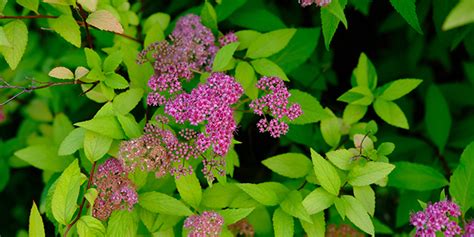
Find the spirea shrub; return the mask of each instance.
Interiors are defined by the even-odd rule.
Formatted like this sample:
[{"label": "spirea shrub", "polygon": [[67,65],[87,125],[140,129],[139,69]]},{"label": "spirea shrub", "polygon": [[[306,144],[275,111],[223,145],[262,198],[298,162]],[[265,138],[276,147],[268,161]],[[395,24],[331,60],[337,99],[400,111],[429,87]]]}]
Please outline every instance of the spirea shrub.
[{"label": "spirea shrub", "polygon": [[228,236],[462,236],[474,236],[473,206],[474,202],[474,104],[472,98],[474,75],[474,20],[470,15],[474,10],[470,0],[403,1],[321,0],[282,1],[258,0],[175,1],[89,0],[0,0],[0,188],[5,209],[0,236],[189,236],[193,237]]}]

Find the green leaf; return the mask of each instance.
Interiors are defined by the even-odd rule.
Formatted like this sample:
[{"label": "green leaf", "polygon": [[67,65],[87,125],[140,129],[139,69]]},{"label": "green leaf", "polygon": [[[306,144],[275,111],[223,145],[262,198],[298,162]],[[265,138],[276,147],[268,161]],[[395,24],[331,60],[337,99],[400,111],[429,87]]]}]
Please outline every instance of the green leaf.
[{"label": "green leaf", "polygon": [[22,6],[30,10],[36,12],[34,13],[38,14],[39,0],[16,0],[17,3]]},{"label": "green leaf", "polygon": [[116,51],[105,58],[103,66],[103,71],[106,73],[113,72],[117,69],[122,62],[123,60],[122,55],[120,51]]},{"label": "green leaf", "polygon": [[217,22],[217,17],[216,12],[212,5],[206,0],[201,10],[201,21],[203,25],[211,29],[212,32],[216,35],[218,31]]},{"label": "green leaf", "polygon": [[353,190],[355,198],[363,205],[365,209],[369,214],[369,215],[374,216],[375,208],[375,193],[370,186],[358,186],[354,187],[353,186]]},{"label": "green leaf", "polygon": [[254,199],[264,205],[269,206],[273,206],[279,204],[281,200],[283,194],[289,191],[285,186],[279,183],[273,182],[266,182],[268,183],[252,184],[247,184],[245,183],[237,184],[237,186]]},{"label": "green leaf", "polygon": [[49,23],[52,29],[68,42],[75,46],[79,48],[81,47],[81,35],[80,28],[78,24],[74,18],[70,15],[61,15],[61,16],[55,19],[51,19],[50,18]]},{"label": "green leaf", "polygon": [[291,124],[295,124],[299,125],[306,124],[315,123],[319,121],[328,117],[327,113],[320,104],[318,100],[309,94],[305,92],[299,90],[293,89],[289,91],[291,95],[288,100],[291,103],[296,103],[300,105],[302,109],[303,114],[294,120],[288,122]]},{"label": "green leaf", "polygon": [[388,186],[396,187],[402,189],[406,189],[420,191],[426,191],[440,188],[448,185],[448,182],[442,173],[429,166],[414,163],[406,162],[398,162],[394,163],[396,167],[389,176]]},{"label": "green leaf", "polygon": [[105,236],[105,232],[106,232],[105,228],[101,221],[91,216],[81,216],[81,217],[77,222],[77,231],[79,235],[79,237],[98,237]]},{"label": "green leaf", "polygon": [[474,22],[474,14],[472,14],[474,10],[474,2],[470,0],[460,0],[456,6],[451,10],[443,24],[442,29],[446,31],[454,28],[469,24]]},{"label": "green leaf", "polygon": [[224,71],[225,67],[229,64],[231,60],[233,55],[240,43],[239,42],[235,42],[224,46],[216,53],[214,61],[212,70],[215,71]]},{"label": "green leaf", "polygon": [[273,30],[285,28],[285,23],[276,15],[271,11],[263,7],[255,8],[250,9],[245,7],[235,12],[229,19],[232,24],[246,28],[259,31],[261,32],[265,32]]},{"label": "green leaf", "polygon": [[217,183],[211,186],[213,187],[208,188],[204,191],[201,203],[202,206],[213,208],[224,208],[230,206],[231,202],[233,201],[235,197],[239,195],[239,194],[244,192],[234,184],[227,183],[225,184],[221,183]]},{"label": "green leaf", "polygon": [[60,113],[55,116],[53,123],[53,136],[55,144],[60,145],[61,143],[65,138],[74,128],[71,122],[63,113]]},{"label": "green leaf", "polygon": [[72,71],[67,68],[63,67],[54,67],[48,74],[48,76],[59,79],[74,79],[74,75]]},{"label": "green leaf", "polygon": [[13,70],[15,70],[23,55],[25,51],[28,39],[28,30],[25,24],[20,20],[15,20],[10,22],[3,27],[6,38],[10,43],[11,41],[11,46],[0,46],[0,52],[4,57],[9,66]]},{"label": "green leaf", "polygon": [[93,49],[85,48],[84,49],[87,63],[90,69],[95,68],[102,69],[102,61],[100,57]]},{"label": "green leaf", "polygon": [[120,124],[114,116],[106,116],[102,117],[97,117],[90,120],[76,123],[74,125],[81,127],[100,134],[106,136],[116,139],[124,139],[125,135],[120,125]]},{"label": "green leaf", "polygon": [[218,211],[218,212],[224,219],[225,224],[223,225],[230,225],[235,223],[240,220],[241,220],[249,215],[255,208],[241,208],[239,209],[227,209]]},{"label": "green leaf", "polygon": [[271,60],[280,66],[287,73],[291,72],[308,60],[308,59],[313,53],[319,41],[320,34],[321,28],[298,28],[295,34],[285,48],[279,52],[271,56],[270,60]]},{"label": "green leaf", "polygon": [[285,213],[282,209],[283,208],[279,208],[274,211],[274,212],[272,220],[273,220],[274,234],[275,237],[283,237],[294,236],[294,222],[293,217]]},{"label": "green leaf", "polygon": [[[0,26],[0,46],[12,47],[11,46],[11,45],[7,38],[7,37],[4,30],[2,26]],[[1,2],[0,4],[1,6]],[[0,12],[1,14],[1,10]]]},{"label": "green leaf", "polygon": [[91,131],[86,131],[84,139],[84,151],[87,158],[92,163],[102,158],[107,152],[109,150],[113,140],[112,138],[105,136],[99,134]]},{"label": "green leaf", "polygon": [[274,172],[286,177],[293,178],[300,178],[306,176],[312,168],[312,164],[310,160],[305,155],[297,153],[287,153],[268,158],[262,161],[263,165],[270,169]]},{"label": "green leaf", "polygon": [[350,89],[350,90],[346,92],[337,99],[338,101],[342,101],[350,104],[367,106],[371,104],[372,103],[374,98],[372,92],[368,87],[362,86],[357,86]]},{"label": "green leaf", "polygon": [[346,214],[346,215],[351,222],[356,226],[362,230],[370,235],[374,236],[374,226],[362,203],[352,196],[345,195],[340,198],[343,200],[345,206]]},{"label": "green leaf", "polygon": [[73,158],[69,156],[63,156],[61,157],[57,155],[57,147],[49,145],[33,145],[17,151],[15,152],[15,156],[26,162],[39,169],[57,172],[64,170],[69,164]]},{"label": "green leaf", "polygon": [[256,72],[263,76],[269,76],[267,77],[273,76],[278,77],[281,79],[285,81],[289,81],[284,71],[276,64],[270,60],[265,58],[261,58],[263,59],[259,59],[251,61],[251,63],[253,66]]},{"label": "green leaf", "polygon": [[321,188],[317,188],[305,197],[302,203],[305,208],[310,215],[312,215],[320,212],[328,208],[333,205],[336,198],[336,196],[328,192],[323,188],[319,187]]},{"label": "green leaf", "polygon": [[99,10],[92,13],[87,17],[86,22],[90,25],[99,29],[102,30],[118,33],[120,33],[120,34],[124,32],[123,28],[119,21],[113,14],[106,10]]},{"label": "green leaf", "polygon": [[111,72],[113,73],[106,75],[106,79],[104,81],[105,84],[109,87],[113,89],[124,89],[130,86],[128,82],[124,77],[119,74]]},{"label": "green leaf", "polygon": [[139,220],[138,216],[135,211],[131,212],[127,210],[118,210],[114,211],[109,219],[107,227],[106,236],[111,237],[132,237],[137,236],[137,233],[139,225]]},{"label": "green leaf", "polygon": [[228,18],[234,12],[241,7],[248,1],[246,0],[222,0],[222,3],[218,4],[215,9],[216,11],[218,23]]},{"label": "green leaf", "polygon": [[29,236],[34,237],[44,237],[45,233],[43,221],[41,216],[35,203],[34,201],[30,212],[29,221]]},{"label": "green leaf", "polygon": [[82,128],[76,128],[67,135],[62,142],[60,146],[58,151],[58,155],[62,156],[69,155],[73,154],[75,152],[79,149],[83,147],[83,142],[86,130]]},{"label": "green leaf", "polygon": [[393,230],[391,230],[389,226],[386,225],[376,218],[373,218],[373,222],[375,229],[375,233],[379,234],[392,235],[394,234]]},{"label": "green leaf", "polygon": [[460,160],[458,167],[454,170],[453,174],[450,179],[450,185],[449,192],[457,203],[459,204],[464,215],[467,211],[474,206],[474,142],[471,142],[465,149],[462,154]]},{"label": "green leaf", "polygon": [[124,131],[126,136],[131,139],[140,137],[142,134],[142,127],[137,123],[135,119],[131,114],[126,114],[128,115],[118,115],[117,118],[121,126]]},{"label": "green leaf", "polygon": [[311,148],[311,156],[313,161],[314,169],[317,178],[320,182],[321,186],[327,191],[332,194],[337,196],[341,187],[341,181],[339,176],[335,168],[326,160],[320,155]]},{"label": "green leaf", "polygon": [[360,57],[359,58],[357,67],[354,69],[353,74],[357,84],[357,86],[361,86],[369,88],[370,90],[374,90],[376,88],[378,79],[376,70],[374,66],[370,60],[368,58],[365,53],[361,53]]},{"label": "green leaf", "polygon": [[391,101],[387,101],[382,99],[377,98],[373,104],[376,114],[386,122],[391,125],[392,125],[396,127],[407,129],[409,128],[408,122],[403,112],[399,107],[398,105]]},{"label": "green leaf", "polygon": [[380,98],[385,100],[390,101],[398,99],[407,94],[416,88],[422,81],[423,80],[417,79],[399,79],[386,84],[380,88],[381,92]]},{"label": "green leaf", "polygon": [[343,114],[343,121],[349,124],[353,124],[357,122],[364,117],[367,111],[368,107],[366,106],[361,105],[347,104],[345,108]]},{"label": "green leaf", "polygon": [[139,195],[139,205],[144,208],[152,212],[157,213],[170,215],[181,216],[189,216],[193,214],[189,208],[180,201],[172,197],[162,193],[156,192],[146,192],[148,193],[143,193]]},{"label": "green leaf", "polygon": [[147,32],[153,27],[156,25],[158,25],[159,26],[161,30],[165,30],[168,26],[170,21],[170,17],[168,14],[159,12],[151,15],[145,20],[143,27],[143,32]]},{"label": "green leaf", "polygon": [[324,215],[323,211],[313,215],[311,217],[312,222],[311,223],[301,220],[300,221],[301,224],[308,237],[314,237],[325,236],[325,232],[326,232]]},{"label": "green leaf", "polygon": [[327,152],[326,155],[328,159],[332,163],[337,167],[342,170],[349,170],[352,168],[353,164],[353,160],[354,154],[348,150],[346,149],[337,149],[339,150],[335,150]]},{"label": "green leaf", "polygon": [[342,124],[340,119],[336,117],[331,117],[333,118],[323,119],[320,126],[321,133],[325,142],[332,147],[337,147],[340,141],[342,135],[341,132],[341,128]]},{"label": "green leaf", "polygon": [[237,64],[235,71],[235,78],[237,82],[241,84],[244,89],[244,93],[250,98],[252,99],[256,99],[258,95],[258,90],[256,87],[257,79],[255,75],[255,72],[252,66],[248,63],[244,61],[242,61]]},{"label": "green leaf", "polygon": [[423,32],[420,26],[417,15],[416,10],[415,0],[406,0],[402,1],[394,0],[390,0],[390,1],[392,5],[399,14],[407,21],[409,25],[413,27],[418,33],[423,34]]},{"label": "green leaf", "polygon": [[360,165],[356,166],[349,172],[348,177],[348,183],[354,186],[366,186],[374,183],[382,179],[388,175],[396,167],[393,165],[388,163],[380,162],[368,162],[364,165]]},{"label": "green leaf", "polygon": [[282,50],[290,41],[296,32],[296,29],[280,29],[260,35],[249,45],[246,56],[247,57],[254,59],[268,57]]},{"label": "green leaf", "polygon": [[77,201],[81,185],[87,180],[86,176],[81,173],[79,166],[77,158],[67,167],[61,175],[56,182],[55,189],[52,198],[52,212],[55,219],[61,224],[66,225],[70,223],[78,206]]},{"label": "green leaf", "polygon": [[261,33],[253,30],[243,30],[235,32],[236,37],[237,35],[238,41],[240,43],[237,49],[237,50],[241,50],[246,49],[255,41],[255,39],[261,35]]},{"label": "green leaf", "polygon": [[442,93],[437,86],[433,84],[429,87],[426,95],[425,120],[426,127],[427,133],[431,139],[437,146],[440,152],[443,153],[446,144],[449,136],[452,122],[448,104]]},{"label": "green leaf", "polygon": [[380,155],[385,155],[383,156],[389,155],[393,152],[395,148],[395,144],[394,144],[390,142],[383,142],[377,149],[377,153]]},{"label": "green leaf", "polygon": [[142,98],[144,93],[142,89],[137,88],[133,88],[116,96],[114,100],[113,101],[113,106],[114,110],[123,115],[129,113],[132,109],[136,107],[141,100]]},{"label": "green leaf", "polygon": [[175,179],[177,189],[180,195],[183,200],[194,208],[197,209],[199,206],[201,202],[202,194],[201,186],[198,179],[197,179],[195,171],[190,174],[181,176],[181,177]]},{"label": "green leaf", "polygon": [[157,42],[161,41],[165,39],[165,35],[164,31],[159,24],[156,24],[152,26],[151,27],[146,33],[146,34],[143,46],[144,45],[146,47],[155,42]]},{"label": "green leaf", "polygon": [[305,208],[302,203],[302,197],[300,192],[296,190],[294,190],[289,192],[285,199],[281,202],[280,207],[287,213],[295,217],[305,221],[311,223],[312,221],[310,216]]},{"label": "green leaf", "polygon": [[348,28],[348,24],[343,9],[345,9],[341,5],[339,1],[340,0],[332,0],[330,4],[325,7],[325,8],[341,21],[344,25],[346,29]]},{"label": "green leaf", "polygon": [[98,1],[96,0],[77,0],[77,3],[81,5],[86,11],[91,12],[95,12],[97,9]]},{"label": "green leaf", "polygon": [[[340,19],[333,14],[326,8],[328,7],[325,7],[321,8],[321,21],[324,40],[326,48],[327,49],[329,50],[330,43],[336,31],[340,21]],[[348,2],[344,0],[340,0],[339,2],[341,6],[343,10]]]}]

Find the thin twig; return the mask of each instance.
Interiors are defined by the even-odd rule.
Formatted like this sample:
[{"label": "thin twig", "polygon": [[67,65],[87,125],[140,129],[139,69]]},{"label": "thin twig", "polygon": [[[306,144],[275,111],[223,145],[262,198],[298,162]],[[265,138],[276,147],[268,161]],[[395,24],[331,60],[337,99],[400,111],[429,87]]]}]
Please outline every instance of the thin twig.
[{"label": "thin twig", "polygon": [[89,30],[89,25],[86,20],[87,18],[87,14],[82,7],[81,4],[76,4],[78,5],[78,9],[77,11],[82,20],[82,22],[84,25],[85,29],[86,37],[88,44],[89,48],[93,49],[93,40],[91,34]]},{"label": "thin twig", "polygon": [[[80,206],[78,214],[74,220],[69,224],[67,226],[63,236],[66,237],[68,233],[75,223],[80,219],[84,206],[86,202],[86,196],[84,195]],[[97,163],[95,161],[92,166],[90,174],[87,185],[86,191],[91,187],[93,179],[94,173],[96,166]]]},{"label": "thin twig", "polygon": [[22,90],[10,98],[6,101],[0,104],[0,106],[2,106],[10,102],[19,96],[25,93],[29,93],[35,90],[47,88],[52,87],[65,85],[84,84],[96,84],[99,82],[91,82],[91,83],[78,80],[67,81],[63,82],[52,82],[42,83],[42,85],[38,86],[36,86],[32,85],[27,87],[12,85],[8,84],[7,82],[2,79],[0,79],[5,85],[1,86],[0,85],[0,89],[18,89]]},{"label": "thin twig", "polygon": [[35,15],[31,16],[0,16],[0,19],[34,19],[51,18],[58,18],[58,16],[41,15]]},{"label": "thin twig", "polygon": [[[3,19],[47,19],[45,18],[53,19],[58,18],[58,16],[42,15],[35,15],[31,16],[0,16],[0,20]],[[116,35],[135,41],[139,43],[142,43],[142,41],[132,36],[128,35],[122,33],[112,32],[113,33]],[[78,25],[86,28],[86,34],[88,30],[87,28],[93,28],[96,29],[101,30],[93,26],[87,24],[87,27],[86,26],[86,22],[84,21],[75,21],[79,24]],[[91,36],[89,31],[89,37],[87,38],[91,38],[90,40],[92,40]],[[79,14],[81,17],[82,19],[82,16],[79,12]],[[89,39],[88,40],[88,44],[89,42],[89,40]]]}]

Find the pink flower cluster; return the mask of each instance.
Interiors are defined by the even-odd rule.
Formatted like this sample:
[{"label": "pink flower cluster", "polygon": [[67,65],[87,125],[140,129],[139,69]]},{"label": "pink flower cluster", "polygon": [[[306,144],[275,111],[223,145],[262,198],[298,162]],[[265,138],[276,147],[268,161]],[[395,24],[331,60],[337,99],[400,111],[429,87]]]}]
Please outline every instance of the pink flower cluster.
[{"label": "pink flower cluster", "polygon": [[[161,177],[169,173],[172,175],[177,177],[191,173],[193,170],[191,166],[185,166],[184,163],[191,158],[197,158],[200,152],[195,145],[179,141],[175,135],[171,131],[160,128],[158,126],[147,124],[145,128],[145,134],[138,138],[128,141],[123,142],[120,147],[119,155],[118,157],[128,172],[132,172],[137,168],[149,172],[154,171],[157,177]],[[192,131],[185,131],[186,136],[191,136]]]},{"label": "pink flower cluster", "polygon": [[[274,77],[262,77],[255,86],[266,93],[263,96],[252,101],[249,106],[254,112],[256,114],[264,117],[256,124],[261,133],[268,131],[272,137],[276,138],[287,133],[290,126],[281,120],[286,116],[291,120],[294,120],[302,114],[302,110],[300,105],[295,103],[291,104],[288,101],[290,94],[284,83],[280,78]],[[266,113],[274,117],[269,122],[265,116]]]},{"label": "pink flower cluster", "polygon": [[210,29],[201,24],[199,16],[189,14],[179,19],[173,32],[169,37],[169,42],[165,40],[151,45],[140,53],[139,58],[139,63],[146,61],[147,54],[151,51],[154,59],[154,75],[148,80],[148,85],[154,92],[150,93],[147,99],[148,105],[163,105],[166,101],[165,97],[163,93],[173,94],[182,91],[182,85],[180,79],[183,78],[188,80],[192,79],[194,75],[194,71],[210,71],[213,60],[218,48],[215,44],[215,38]]},{"label": "pink flower cluster", "polygon": [[209,76],[206,83],[192,90],[191,93],[184,93],[177,95],[175,99],[169,101],[165,106],[164,112],[174,118],[178,124],[188,122],[192,125],[196,126],[206,121],[205,132],[197,135],[196,143],[202,153],[212,146],[214,152],[218,155],[225,156],[228,150],[237,126],[233,117],[233,110],[230,106],[237,102],[243,93],[243,88],[234,78],[223,73],[214,73]]},{"label": "pink flower cluster", "polygon": [[187,218],[184,223],[184,227],[190,230],[188,237],[217,237],[220,235],[224,221],[223,217],[217,213],[212,211],[205,211],[200,215],[194,215]]},{"label": "pink flower cluster", "polygon": [[300,5],[304,7],[312,5],[313,3],[318,6],[322,7],[327,5],[331,3],[331,0],[299,0]]},{"label": "pink flower cluster", "polygon": [[474,220],[472,220],[466,224],[464,228],[464,232],[463,237],[474,237]]},{"label": "pink flower cluster", "polygon": [[460,217],[461,213],[459,206],[455,203],[448,200],[444,200],[433,204],[429,204],[424,211],[420,211],[415,213],[411,215],[410,220],[411,224],[416,227],[416,236],[427,237],[436,237],[436,233],[440,231],[444,233],[444,236],[449,237],[455,236],[461,234],[461,229],[457,222],[453,218]]},{"label": "pink flower cluster", "polygon": [[231,43],[239,41],[238,40],[238,39],[234,32],[230,32],[225,35],[221,36],[219,39],[219,43],[221,47],[222,47]]},{"label": "pink flower cluster", "polygon": [[114,158],[110,158],[100,165],[95,176],[93,182],[98,191],[98,196],[94,203],[92,214],[95,217],[101,220],[107,220],[114,210],[125,209],[131,210],[133,208],[134,204],[138,202],[138,196],[135,190],[133,183],[128,179],[127,174],[120,161]]}]

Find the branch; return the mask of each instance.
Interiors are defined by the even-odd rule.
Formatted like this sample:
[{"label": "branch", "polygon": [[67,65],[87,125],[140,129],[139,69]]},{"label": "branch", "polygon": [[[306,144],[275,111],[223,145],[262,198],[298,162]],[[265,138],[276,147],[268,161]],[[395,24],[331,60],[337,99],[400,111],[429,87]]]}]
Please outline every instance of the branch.
[{"label": "branch", "polygon": [[[52,19],[58,18],[58,16],[42,15],[35,15],[31,16],[0,16],[0,20],[5,19],[43,19],[47,18]],[[77,21],[78,25],[86,28],[86,35],[89,46],[91,46],[92,39],[89,30],[90,28],[94,28],[99,30],[101,30],[97,28],[88,24],[84,20],[83,15],[79,14],[83,20],[83,21]],[[139,43],[142,43],[142,41],[132,36],[121,33],[113,32],[116,35],[135,41]]]},{"label": "branch", "polygon": [[[35,90],[52,87],[65,85],[86,84],[96,84],[99,82],[84,82],[79,80],[75,80],[62,82],[46,82],[48,83],[38,82],[39,83],[43,84],[38,86],[32,85],[31,85],[27,87],[12,85],[0,78],[0,82],[1,82],[5,85],[0,85],[0,89],[20,89],[21,91],[16,94],[8,99],[8,100],[0,104],[0,106],[2,106],[8,103],[24,93],[30,93]],[[32,81],[35,82],[37,81]]]},{"label": "branch", "polygon": [[79,8],[78,13],[81,18],[85,28],[86,36],[89,48],[93,49],[93,40],[89,30],[89,25],[86,21],[87,17],[87,14],[82,7],[81,4],[77,4]]},{"label": "branch", "polygon": [[0,16],[0,19],[34,19],[51,18],[58,18],[58,16],[41,15],[35,15],[31,16]]},{"label": "branch", "polygon": [[[84,206],[86,202],[86,198],[85,195],[84,195],[80,206],[78,214],[74,220],[69,224],[67,226],[63,236],[66,237],[68,233],[75,223],[80,219]],[[87,185],[86,191],[91,187],[93,179],[94,173],[96,166],[97,163],[95,161],[92,166],[90,174]]]}]

